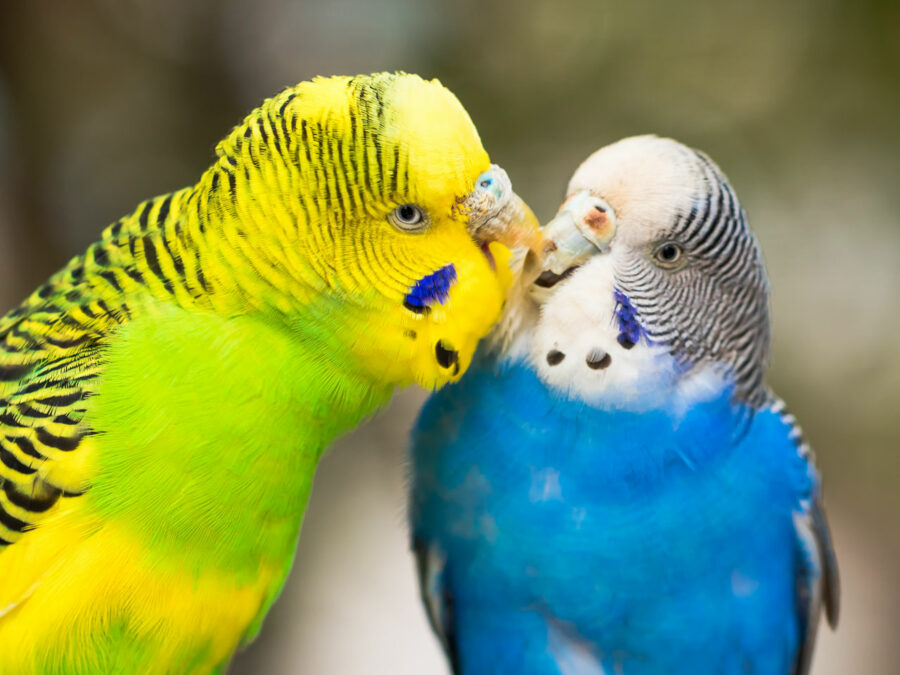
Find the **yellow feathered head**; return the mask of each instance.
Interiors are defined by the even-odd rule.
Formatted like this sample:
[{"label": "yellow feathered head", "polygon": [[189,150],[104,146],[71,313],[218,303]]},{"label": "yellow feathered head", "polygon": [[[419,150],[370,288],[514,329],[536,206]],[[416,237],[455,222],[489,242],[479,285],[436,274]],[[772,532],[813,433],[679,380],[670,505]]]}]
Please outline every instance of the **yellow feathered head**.
[{"label": "yellow feathered head", "polygon": [[379,74],[368,76],[320,78],[300,84],[267,101],[218,146],[219,160],[209,173],[211,208],[231,231],[226,258],[245,241],[254,242],[241,253],[254,271],[246,273],[245,294],[296,322],[298,331],[338,349],[348,350],[365,375],[384,384],[418,383],[431,389],[458,378],[468,366],[477,343],[498,319],[510,280],[509,250],[491,239],[509,244],[532,243],[538,226],[531,212],[511,190],[503,170],[491,165],[475,128],[458,99],[438,82],[404,74]]}]

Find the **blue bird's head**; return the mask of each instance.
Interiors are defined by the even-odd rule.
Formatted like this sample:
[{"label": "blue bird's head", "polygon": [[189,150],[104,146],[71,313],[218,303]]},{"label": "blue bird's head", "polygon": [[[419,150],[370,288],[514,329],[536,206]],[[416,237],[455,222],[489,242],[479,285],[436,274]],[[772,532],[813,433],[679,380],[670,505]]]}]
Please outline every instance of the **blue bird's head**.
[{"label": "blue bird's head", "polygon": [[737,398],[756,404],[765,400],[764,376],[769,346],[768,287],[761,254],[739,202],[723,173],[707,156],[669,139],[643,135],[619,141],[594,153],[576,171],[569,184],[567,196],[556,217],[543,228],[543,259],[527,295],[540,309],[512,308],[519,315],[518,330],[529,334],[530,340],[503,337],[529,358],[545,383],[576,397],[616,407],[653,407],[670,398],[693,399],[731,388]]}]

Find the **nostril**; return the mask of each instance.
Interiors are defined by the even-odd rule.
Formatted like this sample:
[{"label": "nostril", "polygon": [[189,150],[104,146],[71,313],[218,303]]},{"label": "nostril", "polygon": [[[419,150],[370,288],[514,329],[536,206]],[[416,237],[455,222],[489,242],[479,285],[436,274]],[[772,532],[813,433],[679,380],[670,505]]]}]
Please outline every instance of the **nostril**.
[{"label": "nostril", "polygon": [[606,351],[596,348],[589,352],[586,358],[586,363],[589,368],[596,370],[608,368],[611,363],[611,357]]},{"label": "nostril", "polygon": [[435,346],[435,353],[436,359],[440,366],[444,368],[449,368],[455,366],[454,374],[458,372],[459,368],[459,353],[450,345],[441,339]]}]

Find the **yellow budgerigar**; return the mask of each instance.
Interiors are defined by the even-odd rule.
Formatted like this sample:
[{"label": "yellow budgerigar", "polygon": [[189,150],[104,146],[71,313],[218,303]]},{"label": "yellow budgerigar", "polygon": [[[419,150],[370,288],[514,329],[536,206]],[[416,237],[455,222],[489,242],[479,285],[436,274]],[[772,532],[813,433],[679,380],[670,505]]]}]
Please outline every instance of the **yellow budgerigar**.
[{"label": "yellow budgerigar", "polygon": [[509,281],[509,251],[497,242],[533,243],[537,226],[500,167],[493,166],[460,102],[439,83],[400,73],[319,79],[294,86],[266,101],[218,144],[216,160],[195,185],[142,203],[0,321],[0,620],[0,673],[205,673],[224,669],[235,649],[253,638],[288,574],[317,461],[329,442],[386,403],[395,387],[415,383],[433,389],[462,376],[480,339],[498,317]]}]

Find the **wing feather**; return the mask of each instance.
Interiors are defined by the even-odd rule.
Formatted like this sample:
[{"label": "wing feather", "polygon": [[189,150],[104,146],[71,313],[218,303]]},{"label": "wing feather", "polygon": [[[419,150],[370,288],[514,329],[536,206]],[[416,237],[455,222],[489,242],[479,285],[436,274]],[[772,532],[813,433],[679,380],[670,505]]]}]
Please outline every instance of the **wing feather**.
[{"label": "wing feather", "polygon": [[796,587],[797,610],[801,628],[800,646],[793,671],[794,675],[807,675],[810,670],[820,616],[823,609],[830,628],[836,628],[839,616],[839,574],[830,534],[821,499],[817,498],[812,504],[808,513],[796,518],[798,541],[798,557]]}]

